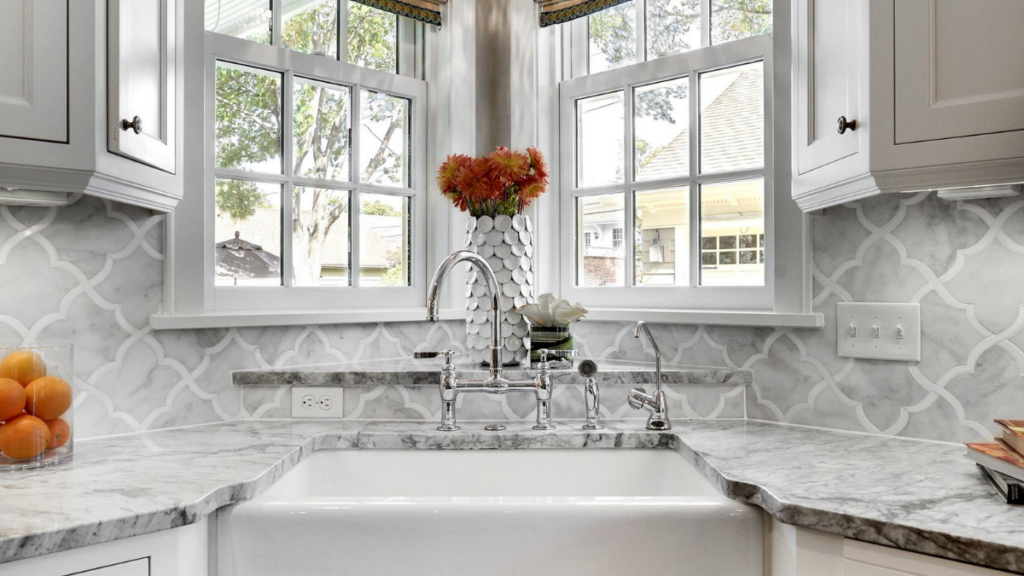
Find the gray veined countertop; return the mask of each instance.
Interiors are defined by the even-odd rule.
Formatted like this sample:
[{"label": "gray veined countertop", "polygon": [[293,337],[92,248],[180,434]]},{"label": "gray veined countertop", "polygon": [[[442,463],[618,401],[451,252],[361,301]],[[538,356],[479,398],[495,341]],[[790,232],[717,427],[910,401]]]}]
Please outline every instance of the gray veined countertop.
[{"label": "gray veined countertop", "polygon": [[661,448],[678,450],[727,496],[759,506],[783,522],[874,543],[1024,574],[1024,508],[1005,505],[978,473],[961,446],[743,421],[676,420],[672,432],[647,432],[641,423],[610,423],[606,430],[589,433],[565,424],[550,432],[532,431],[527,423],[511,423],[505,432],[485,432],[477,426],[449,434],[436,431],[433,423],[354,422],[277,420],[231,422],[79,441],[73,461],[60,467],[0,475],[0,563],[177,527],[196,522],[220,507],[257,496],[312,451],[323,448],[482,449],[559,448]]},{"label": "gray veined countertop", "polygon": [[[414,385],[437,385],[443,361],[439,358],[429,359],[394,359],[311,365],[264,370],[244,370],[232,372],[233,382],[235,386],[266,386],[289,385],[295,386]],[[662,369],[662,383],[669,384],[743,385],[753,383],[752,370],[663,364]],[[596,377],[600,385],[625,385],[650,384],[654,382],[655,367],[653,362],[637,362],[613,360],[597,361],[599,371]],[[563,362],[552,364],[552,377],[555,384],[582,384],[584,380],[574,368]],[[481,379],[488,375],[488,367],[472,364],[456,358],[455,363],[459,379]],[[536,368],[521,367],[503,368],[503,376],[513,380],[531,380],[536,373]]]}]

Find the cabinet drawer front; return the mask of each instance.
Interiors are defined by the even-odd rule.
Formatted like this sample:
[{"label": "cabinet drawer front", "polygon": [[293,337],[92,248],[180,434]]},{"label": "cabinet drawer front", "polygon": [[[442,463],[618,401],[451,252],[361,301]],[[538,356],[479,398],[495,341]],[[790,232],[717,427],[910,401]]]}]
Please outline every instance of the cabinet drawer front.
[{"label": "cabinet drawer front", "polygon": [[798,168],[802,174],[856,153],[859,146],[858,133],[852,130],[840,135],[837,130],[837,122],[841,115],[852,121],[859,118],[859,88],[860,74],[857,56],[860,46],[860,13],[856,5],[861,0],[798,0],[797,5],[796,54],[798,83],[796,88],[798,103],[797,120]]},{"label": "cabinet drawer front", "polygon": [[0,137],[8,137],[65,143],[68,139],[68,0],[0,0],[0,102]]},{"label": "cabinet drawer front", "polygon": [[1024,33],[1024,7],[1020,0],[896,0],[895,5],[895,30],[896,142],[900,144],[1024,130]]}]

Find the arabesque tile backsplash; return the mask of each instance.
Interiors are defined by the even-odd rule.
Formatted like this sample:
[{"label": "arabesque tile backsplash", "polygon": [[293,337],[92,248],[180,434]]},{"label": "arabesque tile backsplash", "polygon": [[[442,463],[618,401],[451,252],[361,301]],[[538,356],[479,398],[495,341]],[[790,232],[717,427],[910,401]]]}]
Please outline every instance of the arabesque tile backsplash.
[{"label": "arabesque tile backsplash", "polygon": [[[752,387],[716,387],[711,397],[673,393],[674,414],[698,417],[742,417],[783,422],[920,438],[954,441],[989,438],[993,416],[1024,417],[1024,220],[1022,199],[949,202],[927,194],[885,196],[835,208],[813,217],[814,307],[827,318],[824,330],[659,325],[653,327],[669,362],[754,369]],[[377,324],[153,332],[147,321],[163,301],[163,216],[127,206],[85,198],[61,209],[0,207],[0,343],[71,341],[76,345],[76,435],[86,437],[224,420],[287,415],[290,396],[284,387],[241,390],[230,385],[231,370],[408,356],[416,349],[461,348],[460,322]],[[923,331],[922,362],[915,364],[850,360],[836,356],[835,303],[842,301],[921,302]],[[369,418],[385,413],[430,420],[437,416],[416,399],[423,391],[399,387],[350,390],[345,399],[348,418]],[[581,353],[592,358],[646,359],[651,357],[625,324],[585,322],[575,328]],[[499,398],[492,411],[496,417],[532,418],[532,404],[512,405]],[[626,407],[606,401],[606,417],[626,416]]]}]

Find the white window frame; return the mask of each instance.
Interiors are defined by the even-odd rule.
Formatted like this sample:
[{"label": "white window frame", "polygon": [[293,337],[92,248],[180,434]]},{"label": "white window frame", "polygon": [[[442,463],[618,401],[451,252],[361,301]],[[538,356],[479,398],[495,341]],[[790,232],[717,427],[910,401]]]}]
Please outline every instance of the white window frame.
[{"label": "white window frame", "polygon": [[[398,74],[362,68],[333,57],[311,55],[204,31],[205,3],[200,1],[185,3],[183,27],[184,93],[184,128],[187,144],[182,160],[186,193],[174,212],[167,214],[165,258],[164,303],[150,321],[154,330],[416,320],[424,317],[427,257],[433,258],[425,222],[436,218],[437,204],[429,198],[426,166],[435,160],[427,157],[428,96],[425,78],[435,78],[435,57],[439,35],[435,30],[405,18],[398,18]],[[367,87],[410,99],[411,139],[410,187],[415,193],[409,209],[411,221],[410,287],[350,288],[346,287],[269,288],[276,292],[293,291],[287,302],[258,287],[245,287],[258,291],[248,297],[238,290],[236,302],[214,285],[213,244],[222,239],[214,237],[214,123],[212,115],[216,59],[277,71],[292,70],[297,75],[334,84]],[[291,121],[291,102],[283,102],[282,114]],[[358,117],[354,116],[353,129],[358,128]],[[283,190],[282,203],[289,194]],[[282,87],[290,80],[282,77]],[[261,291],[268,296],[255,296]]]},{"label": "white window frame", "polygon": [[[412,307],[421,304],[425,290],[425,267],[426,219],[423,204],[426,188],[426,83],[417,79],[353,65],[328,57],[309,55],[284,48],[206,32],[205,46],[206,128],[205,230],[208,238],[213,236],[215,217],[215,182],[217,178],[235,178],[282,185],[282,261],[291,254],[290,216],[292,207],[292,186],[311,186],[349,191],[350,268],[351,286],[294,286],[287,267],[283,270],[282,287],[214,286],[214,250],[205,250],[204,286],[209,288],[207,310],[218,311],[329,309],[345,308]],[[291,159],[292,109],[291,87],[295,77],[351,88],[352,150],[358,150],[359,132],[360,90],[369,89],[408,99],[411,137],[409,187],[390,187],[357,182],[328,182],[294,175]],[[215,164],[215,97],[217,64],[221,61],[282,74],[283,172],[277,175],[219,168]],[[359,211],[361,193],[406,197],[409,201],[409,219],[412,229],[409,235],[409,287],[359,287]],[[353,178],[358,180],[358,169],[352,169]],[[350,163],[359,162],[353,151]]]},{"label": "white window frame", "polygon": [[[572,301],[579,300],[598,306],[618,306],[768,310],[773,309],[774,263],[773,179],[772,114],[772,44],[769,36],[763,35],[678,54],[562,82],[560,88],[562,227],[563,254],[570,255],[570,262],[563,262],[561,289]],[[689,240],[690,286],[634,286],[634,242],[624,242],[624,286],[584,287],[576,284],[581,241],[576,230],[576,206],[578,198],[616,193],[624,194],[624,239],[635,236],[635,193],[666,188],[689,188]],[[749,179],[764,177],[765,253],[765,282],[763,286],[702,286],[698,284],[700,276],[700,185]],[[698,76],[703,73],[759,61],[764,65],[764,167],[756,169],[706,174],[699,173],[699,104]],[[633,89],[683,77],[689,81],[690,174],[674,178],[638,181],[633,172]],[[577,149],[576,103],[583,98],[623,91],[624,117],[624,183],[581,188],[575,182]]]},{"label": "white window frame", "polygon": [[[587,17],[559,27],[555,60],[557,71],[552,79],[558,93],[551,119],[557,124],[559,228],[561,251],[557,285],[563,297],[585,302],[591,310],[587,319],[747,326],[822,327],[823,315],[812,311],[810,221],[791,198],[792,143],[789,127],[795,104],[790,98],[791,50],[790,46],[791,10],[787,0],[775,1],[773,33],[710,46],[710,25],[702,15],[702,49],[674,54],[588,76],[589,26]],[[765,166],[749,173],[753,176],[765,175],[765,285],[761,287],[672,287],[632,286],[633,266],[625,266],[628,281],[625,287],[576,287],[575,199],[580,193],[574,183],[575,133],[575,99],[625,89],[626,118],[632,121],[630,88],[689,75],[691,107],[697,106],[696,74],[754,61],[764,61],[765,117]],[[742,179],[743,170],[726,179],[713,175],[688,176],[680,180],[691,181],[691,258],[691,279],[699,279],[699,200],[695,185],[716,180]],[[583,190],[586,195],[622,191],[628,201],[625,212],[626,238],[633,238],[633,191],[664,188],[667,181],[630,183],[628,178],[623,184]],[[644,14],[638,16],[638,55],[645,55]],[[626,148],[632,148],[632,134],[623,134]],[[708,14],[709,0],[702,0],[702,14]],[[691,123],[691,138],[697,138],[697,123]],[[697,154],[698,146],[691,140],[691,155]],[[691,167],[697,167],[696,159],[691,156]]]}]

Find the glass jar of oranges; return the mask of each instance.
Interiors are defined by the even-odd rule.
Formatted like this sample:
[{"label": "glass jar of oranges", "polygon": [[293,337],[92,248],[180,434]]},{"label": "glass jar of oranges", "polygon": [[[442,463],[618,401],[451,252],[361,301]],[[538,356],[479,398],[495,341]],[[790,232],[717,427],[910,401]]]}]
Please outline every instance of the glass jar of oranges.
[{"label": "glass jar of oranges", "polygon": [[0,444],[0,470],[25,469],[57,464],[69,460],[72,455],[73,352],[71,344],[50,346],[0,347]]}]

